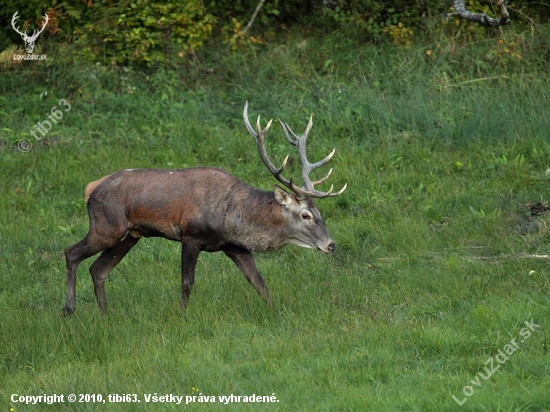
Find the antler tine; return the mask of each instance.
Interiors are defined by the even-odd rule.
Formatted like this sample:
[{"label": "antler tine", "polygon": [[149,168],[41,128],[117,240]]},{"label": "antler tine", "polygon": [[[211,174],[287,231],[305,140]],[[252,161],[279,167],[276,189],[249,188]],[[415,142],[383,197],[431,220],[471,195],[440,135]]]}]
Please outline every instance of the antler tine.
[{"label": "antler tine", "polygon": [[246,127],[249,132],[254,138],[256,141],[258,137],[258,135],[254,130],[249,121],[248,116],[248,101],[246,101],[245,104],[243,114],[243,119]]},{"label": "antler tine", "polygon": [[335,154],[336,148],[334,148],[325,158],[315,163],[310,165],[312,170],[320,167],[327,163],[329,161],[330,161],[334,154]]},{"label": "antler tine", "polygon": [[332,167],[327,174],[321,179],[318,180],[314,182],[312,182],[313,186],[315,186],[324,182],[328,179],[331,174],[333,170]]},{"label": "antler tine", "polygon": [[331,186],[327,192],[323,192],[315,190],[313,191],[308,191],[298,187],[294,186],[296,190],[295,189],[295,193],[308,197],[323,198],[329,197],[333,197],[337,196],[341,194],[345,191],[347,187],[347,182],[338,192],[332,193],[333,189],[333,185],[331,185]]},{"label": "antler tine", "polygon": [[307,127],[301,137],[303,140],[303,144],[305,145],[307,138],[312,128],[313,122],[312,123],[313,116],[313,112],[310,116]]},{"label": "antler tine", "polygon": [[[292,131],[288,125],[288,124],[283,123],[278,117],[277,120],[279,123],[289,144],[290,144],[297,147],[299,138]],[[289,134],[289,130],[295,138],[295,140],[290,137]]]},{"label": "antler tine", "polygon": [[340,191],[339,191],[335,193],[331,194],[331,197],[333,197],[337,196],[341,194],[345,191],[347,187],[347,183],[345,183],[345,184]]},{"label": "antler tine", "polygon": [[[312,120],[313,114],[311,114],[308,124],[305,130],[301,136],[299,136],[294,132],[293,132],[288,123],[283,123],[278,119],[283,129],[286,138],[289,143],[297,147],[302,141],[304,146],[312,126]],[[294,137],[294,141],[289,135],[289,132]]]}]

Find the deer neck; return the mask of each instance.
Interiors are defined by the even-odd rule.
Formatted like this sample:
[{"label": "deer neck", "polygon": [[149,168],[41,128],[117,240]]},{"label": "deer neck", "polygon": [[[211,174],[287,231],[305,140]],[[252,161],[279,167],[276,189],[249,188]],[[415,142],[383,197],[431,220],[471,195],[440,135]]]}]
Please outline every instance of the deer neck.
[{"label": "deer neck", "polygon": [[288,226],[281,212],[282,206],[276,201],[274,193],[252,188],[245,198],[233,205],[232,212],[226,214],[224,221],[224,225],[227,236],[233,242],[238,245],[254,252],[261,252],[278,250],[288,243],[288,235],[289,231]]}]

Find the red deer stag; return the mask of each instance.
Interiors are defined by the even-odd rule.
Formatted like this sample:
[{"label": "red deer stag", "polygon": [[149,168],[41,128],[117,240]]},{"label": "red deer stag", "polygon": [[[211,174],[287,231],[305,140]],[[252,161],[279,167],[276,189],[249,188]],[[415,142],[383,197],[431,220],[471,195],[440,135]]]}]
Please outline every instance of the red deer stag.
[{"label": "red deer stag", "polygon": [[314,187],[328,179],[332,169],[321,180],[311,182],[310,172],[328,162],[334,154],[334,150],[322,160],[312,164],[306,158],[306,141],[312,126],[311,117],[305,132],[299,137],[287,125],[278,120],[289,143],[298,149],[302,167],[303,186],[299,187],[281,175],[287,163],[288,155],[280,168],[276,168],[266,154],[265,138],[273,120],[262,131],[259,115],[255,131],[249,121],[246,102],[243,115],[246,127],[255,140],[262,161],[277,180],[289,189],[290,193],[276,185],[273,192],[263,191],[244,183],[225,171],[212,167],[202,167],[172,170],[150,169],[128,169],[115,172],[87,185],[85,192],[90,223],[89,231],[85,238],[65,250],[67,281],[66,314],[72,313],[76,306],[75,288],[77,267],[83,260],[102,252],[90,268],[95,293],[100,310],[105,311],[107,306],[104,285],[107,275],[142,237],[158,236],[181,242],[182,306],[186,307],[194,282],[195,268],[200,251],[213,252],[222,251],[232,260],[263,299],[271,305],[272,301],[264,280],[257,270],[252,252],[276,251],[289,243],[308,248],[315,248],[324,253],[333,253],[335,246],[313,199],[340,195],[346,187],[337,192],[320,192]]}]

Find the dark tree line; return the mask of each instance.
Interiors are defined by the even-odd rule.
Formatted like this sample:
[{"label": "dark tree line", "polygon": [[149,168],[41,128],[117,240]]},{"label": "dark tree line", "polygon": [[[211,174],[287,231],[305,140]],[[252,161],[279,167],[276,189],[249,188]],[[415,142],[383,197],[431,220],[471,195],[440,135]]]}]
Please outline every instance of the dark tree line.
[{"label": "dark tree line", "polygon": [[379,41],[391,36],[414,32],[426,36],[433,27],[458,19],[493,30],[494,27],[509,25],[519,27],[546,22],[550,16],[550,9],[539,2],[490,0],[397,0],[391,1],[369,0],[190,0],[161,2],[156,0],[84,0],[78,1],[30,0],[23,3],[17,0],[2,0],[0,10],[0,46],[3,50],[7,47],[21,45],[20,35],[10,26],[13,14],[18,11],[20,29],[31,32],[42,27],[45,12],[49,21],[41,37],[44,44],[73,45],[78,58],[87,61],[101,60],[105,63],[118,64],[132,62],[149,65],[165,61],[168,56],[186,58],[210,41],[226,42],[232,48],[243,42],[259,41],[282,30],[305,29],[311,32],[346,31],[366,43]]}]

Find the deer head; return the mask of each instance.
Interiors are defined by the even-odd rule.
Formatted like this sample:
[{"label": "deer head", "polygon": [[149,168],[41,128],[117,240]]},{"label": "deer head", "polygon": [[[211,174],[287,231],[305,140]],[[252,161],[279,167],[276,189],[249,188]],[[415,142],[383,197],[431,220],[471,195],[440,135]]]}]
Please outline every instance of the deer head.
[{"label": "deer head", "polygon": [[18,34],[20,34],[25,43],[26,52],[30,54],[32,53],[35,45],[35,42],[40,34],[41,34],[48,23],[49,19],[47,14],[44,15],[45,19],[44,23],[42,27],[39,31],[34,30],[32,36],[28,36],[26,32],[22,33],[16,26],[16,20],[18,17],[18,12],[17,10],[13,17],[11,22],[14,29]]},{"label": "deer head", "polygon": [[254,137],[261,160],[275,178],[293,192],[289,194],[276,185],[275,192],[275,198],[283,207],[282,213],[294,229],[294,233],[290,242],[303,247],[316,248],[324,253],[332,253],[336,247],[328,233],[320,213],[315,204],[315,198],[331,197],[340,195],[346,189],[347,184],[337,192],[333,192],[333,186],[326,192],[316,190],[315,186],[326,181],[331,174],[332,169],[321,179],[313,182],[310,177],[311,172],[327,163],[335,153],[335,149],[323,159],[315,163],[309,163],[306,154],[306,143],[308,135],[312,127],[312,115],[310,118],[306,129],[302,135],[298,136],[290,129],[289,125],[277,119],[284,132],[287,142],[298,149],[302,170],[303,185],[299,187],[294,184],[292,178],[287,179],[281,175],[286,166],[289,156],[285,157],[281,166],[277,169],[270,160],[266,152],[265,139],[273,119],[270,120],[263,130],[260,125],[260,116],[258,116],[255,131],[248,119],[248,103],[246,101],[243,114],[245,125],[250,134]]}]

